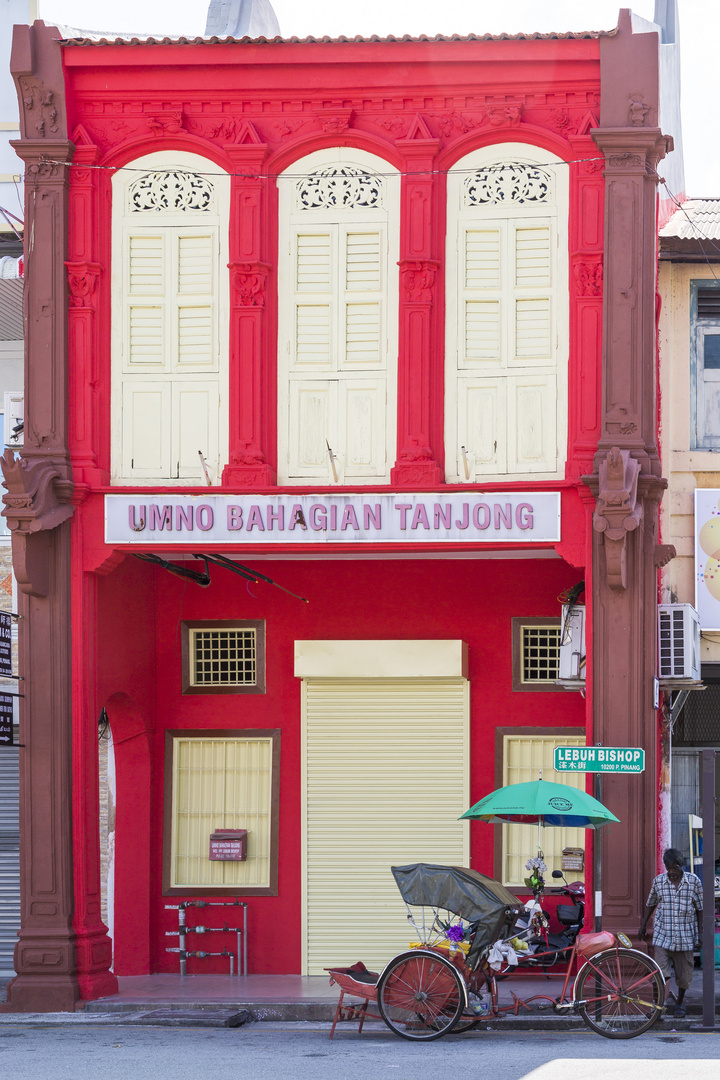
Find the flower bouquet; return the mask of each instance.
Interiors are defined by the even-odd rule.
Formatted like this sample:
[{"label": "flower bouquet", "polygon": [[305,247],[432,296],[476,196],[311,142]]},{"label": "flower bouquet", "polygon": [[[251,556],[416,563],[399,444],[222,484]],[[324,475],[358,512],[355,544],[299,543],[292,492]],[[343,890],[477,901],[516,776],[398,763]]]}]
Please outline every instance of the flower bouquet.
[{"label": "flower bouquet", "polygon": [[449,942],[451,954],[456,952],[459,944],[465,938],[465,930],[461,924],[452,924],[446,928],[445,933],[446,938]]},{"label": "flower bouquet", "polygon": [[545,887],[544,875],[548,870],[541,853],[537,856],[529,859],[525,865],[526,870],[530,871],[530,876],[524,879],[525,885],[532,890],[535,896],[543,892]]}]

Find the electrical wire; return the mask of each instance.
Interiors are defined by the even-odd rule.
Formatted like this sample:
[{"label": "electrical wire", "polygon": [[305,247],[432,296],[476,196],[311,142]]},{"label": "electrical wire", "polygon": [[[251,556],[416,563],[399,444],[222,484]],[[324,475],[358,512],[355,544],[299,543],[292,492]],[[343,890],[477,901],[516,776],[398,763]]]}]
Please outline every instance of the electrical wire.
[{"label": "electrical wire", "polygon": [[712,275],[716,281],[720,281],[710,260],[703,246],[703,240],[707,241],[720,255],[720,246],[710,237],[706,235],[689,215],[684,205],[670,189],[667,184],[664,178],[655,171],[655,175],[664,188],[670,200],[685,217],[693,229],[698,235],[690,239],[697,239],[701,251],[704,258]]},{"label": "electrical wire", "polygon": [[[189,169],[181,167],[160,170],[146,167],[99,165],[88,165],[78,162],[62,161],[44,157],[39,164],[49,164],[85,170],[108,171],[113,173],[128,172],[143,174],[155,171],[169,171],[190,176],[217,177],[229,177],[251,180],[294,180],[311,179],[318,175],[314,172],[294,172],[284,171],[280,173],[260,172],[236,172]],[[380,178],[409,177],[418,176],[422,177],[473,174],[480,168],[476,167],[459,169],[452,167],[444,169],[434,168],[407,171],[395,170],[391,172],[374,171],[361,174],[350,179],[369,180]],[[560,159],[544,162],[523,162],[531,168],[548,168],[563,165],[581,164],[595,161],[605,163],[603,155],[565,160]],[[500,171],[508,167],[506,163],[479,167],[486,171]]]}]

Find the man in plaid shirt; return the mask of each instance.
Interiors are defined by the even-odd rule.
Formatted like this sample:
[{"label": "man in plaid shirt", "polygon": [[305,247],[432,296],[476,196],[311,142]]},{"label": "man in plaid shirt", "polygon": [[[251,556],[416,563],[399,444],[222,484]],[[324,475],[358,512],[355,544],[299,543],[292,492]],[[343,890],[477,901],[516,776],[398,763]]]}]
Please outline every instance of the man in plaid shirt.
[{"label": "man in plaid shirt", "polygon": [[680,1018],[687,1014],[682,1001],[691,982],[694,966],[694,948],[702,942],[702,887],[700,879],[695,875],[682,870],[683,856],[679,850],[671,848],[666,850],[663,857],[666,873],[657,876],[653,881],[638,936],[641,942],[646,939],[647,924],[651,915],[655,913],[652,941],[655,959],[667,980],[674,973],[678,991],[674,1016]]}]

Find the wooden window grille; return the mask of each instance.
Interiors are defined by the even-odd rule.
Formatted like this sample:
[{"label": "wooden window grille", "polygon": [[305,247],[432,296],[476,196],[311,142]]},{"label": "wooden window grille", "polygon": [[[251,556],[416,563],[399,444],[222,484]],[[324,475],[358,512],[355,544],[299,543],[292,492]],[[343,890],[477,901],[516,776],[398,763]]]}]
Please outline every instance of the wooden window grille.
[{"label": "wooden window grille", "polygon": [[512,682],[514,690],[537,691],[558,690],[556,682],[559,676],[559,652],[561,636],[560,619],[551,617],[541,618],[520,618],[512,618],[512,639],[513,659]]},{"label": "wooden window grille", "polygon": [[[503,786],[529,782],[540,778],[579,789],[585,790],[586,778],[585,773],[559,773],[554,771],[554,751],[556,746],[582,747],[586,745],[585,736],[541,733],[534,735],[503,735]],[[510,887],[522,887],[525,877],[531,876],[525,867],[526,860],[537,855],[538,839],[537,825],[511,823],[502,826],[502,882]],[[551,874],[554,869],[562,869],[562,852],[565,847],[585,848],[586,830],[578,828],[543,828],[540,840],[547,869],[545,876],[546,886],[553,885]],[[566,871],[566,880],[582,880],[582,873]]]},{"label": "wooden window grille", "polygon": [[[277,891],[277,864],[280,734],[276,729],[246,730],[171,731],[167,733],[164,857],[164,893],[191,889],[194,894],[221,891],[275,895]],[[247,858],[242,861],[211,861],[209,857],[210,836],[217,829],[247,829]]]},{"label": "wooden window grille", "polygon": [[552,626],[525,626],[523,630],[523,682],[527,683],[540,682],[553,682],[558,677],[559,659],[560,628]]},{"label": "wooden window grille", "polygon": [[265,689],[265,644],[264,621],[244,622],[220,621],[222,622],[183,623],[183,692],[191,694],[212,693],[263,693]]}]

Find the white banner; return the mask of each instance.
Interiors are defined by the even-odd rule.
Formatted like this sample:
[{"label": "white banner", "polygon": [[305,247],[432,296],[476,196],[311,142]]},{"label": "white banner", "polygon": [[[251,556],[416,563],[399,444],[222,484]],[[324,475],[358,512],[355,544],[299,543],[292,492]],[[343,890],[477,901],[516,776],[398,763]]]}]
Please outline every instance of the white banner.
[{"label": "white banner", "polygon": [[695,605],[698,615],[701,630],[716,631],[720,630],[720,489],[695,489]]},{"label": "white banner", "polygon": [[154,545],[272,545],[422,543],[488,543],[509,542],[526,544],[555,542],[560,540],[560,492],[418,494],[232,495],[222,494],[176,495],[149,493],[128,495],[105,495],[105,542],[109,544]]}]

